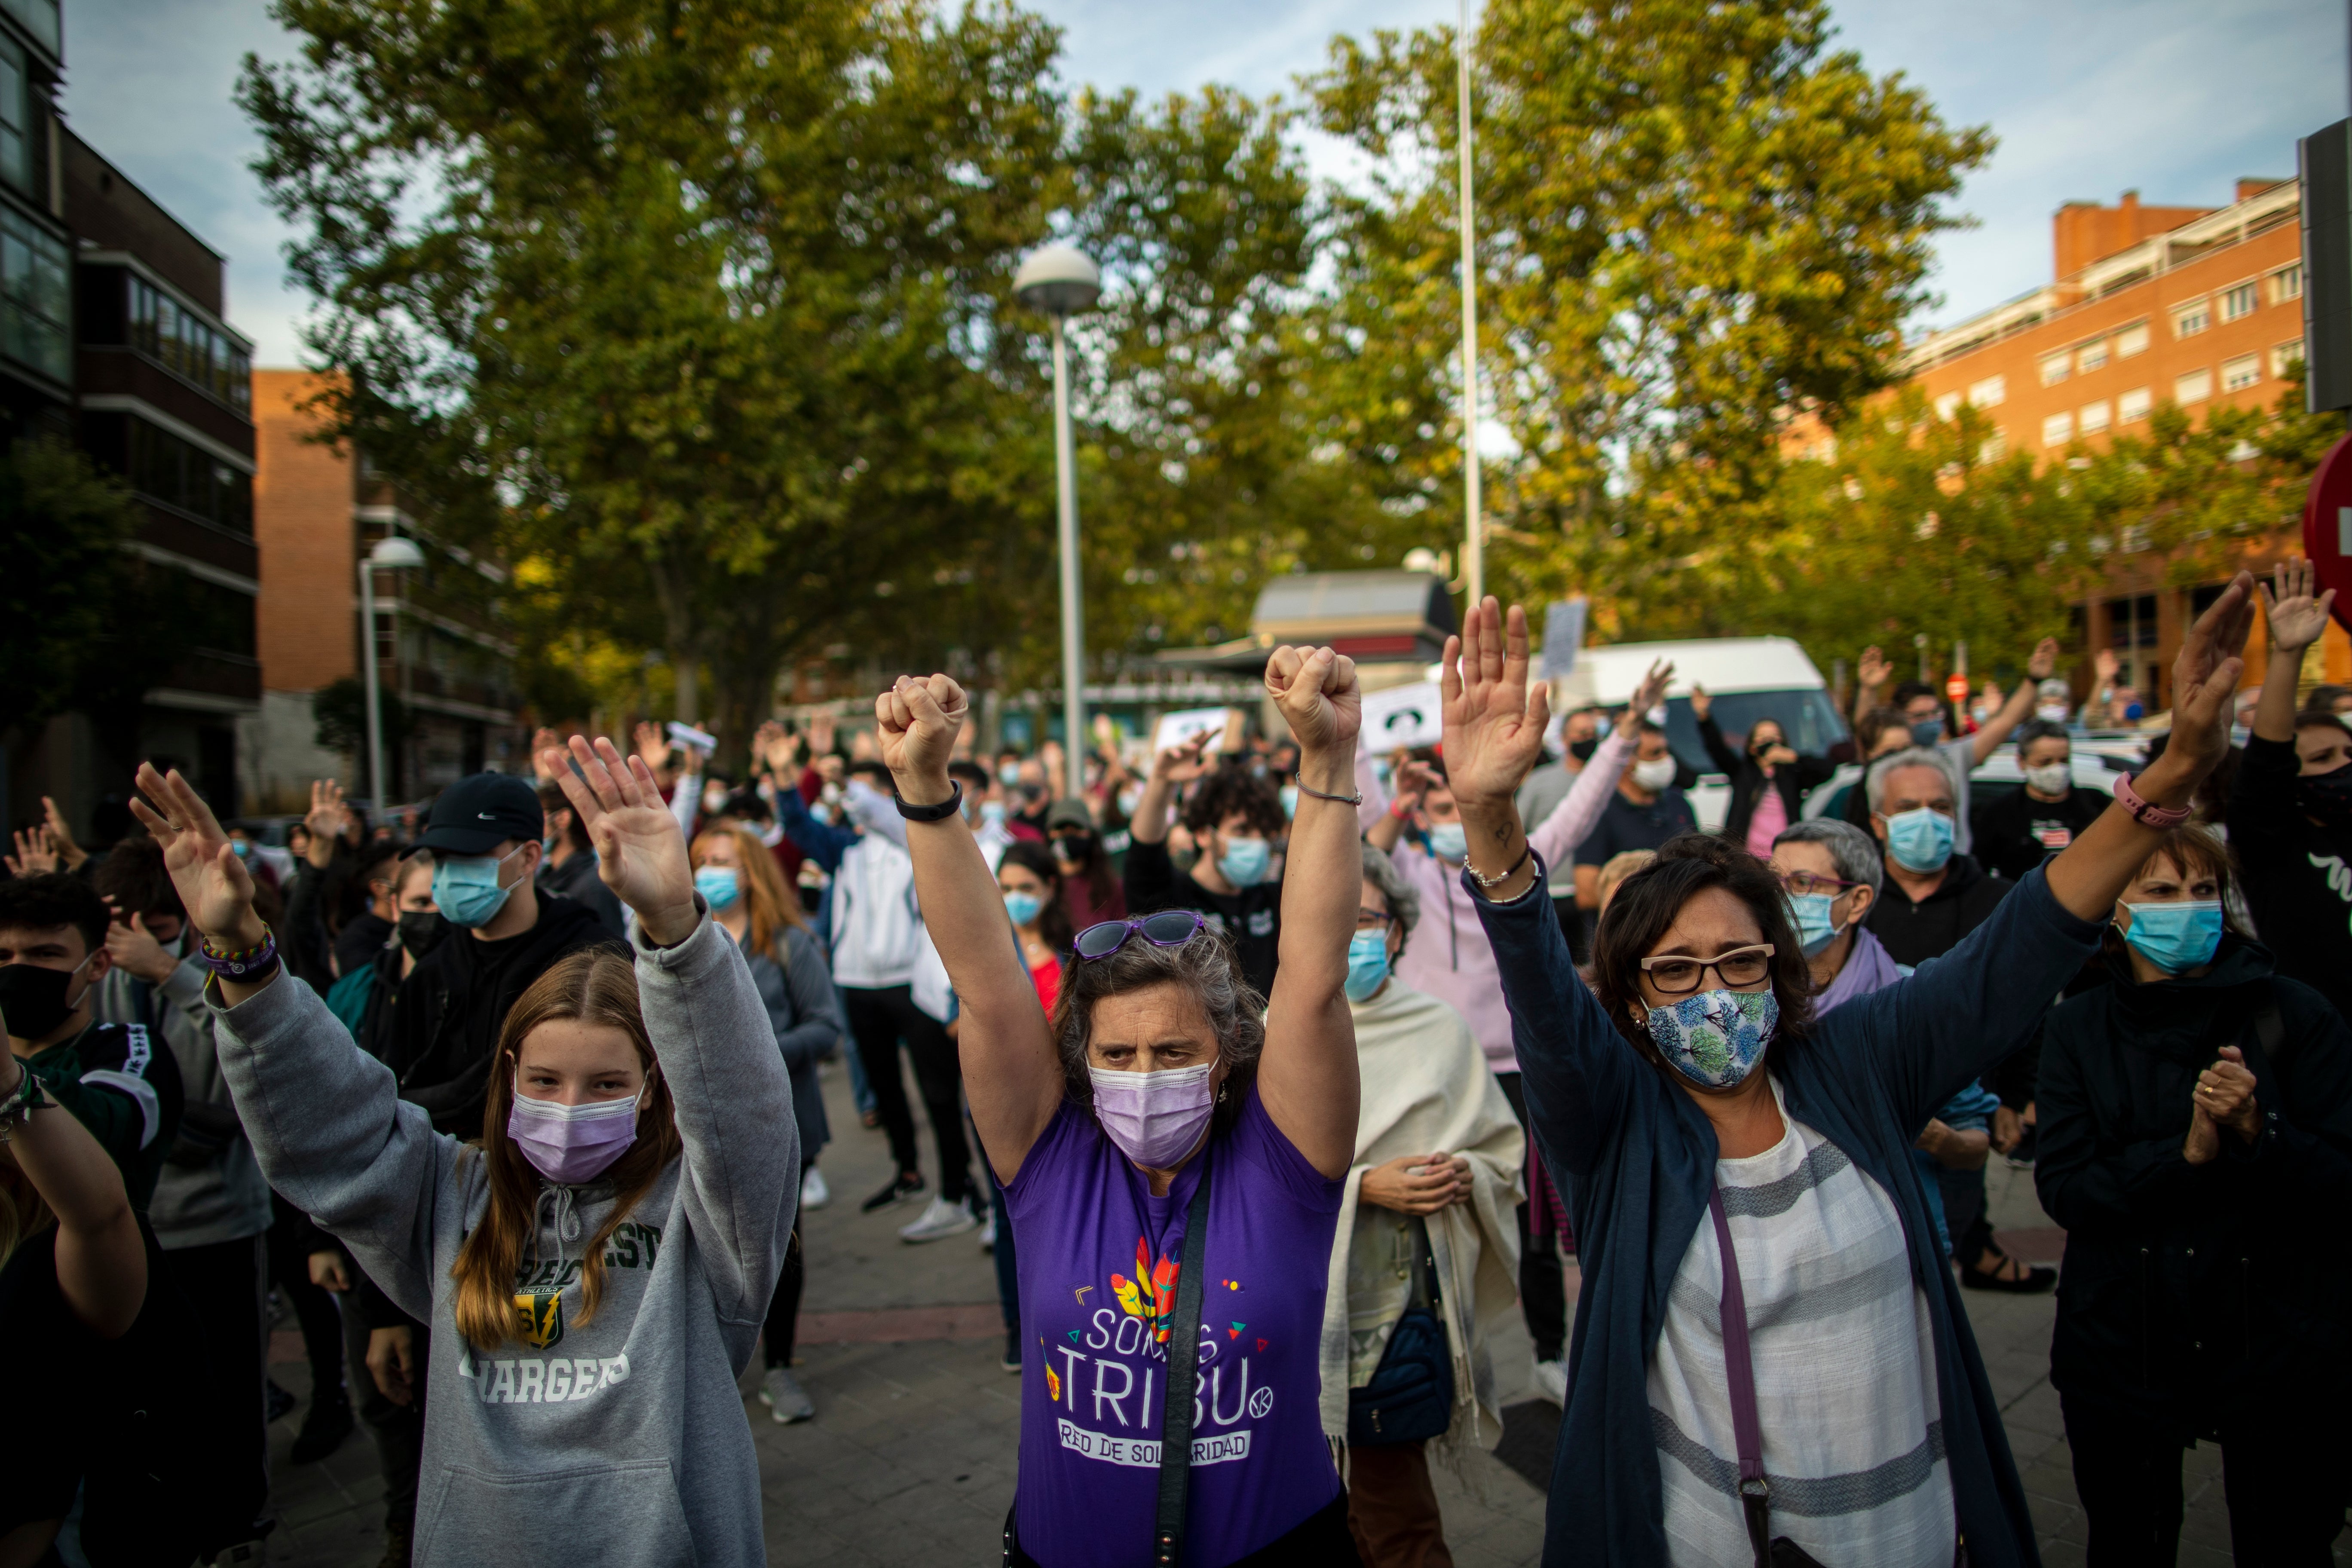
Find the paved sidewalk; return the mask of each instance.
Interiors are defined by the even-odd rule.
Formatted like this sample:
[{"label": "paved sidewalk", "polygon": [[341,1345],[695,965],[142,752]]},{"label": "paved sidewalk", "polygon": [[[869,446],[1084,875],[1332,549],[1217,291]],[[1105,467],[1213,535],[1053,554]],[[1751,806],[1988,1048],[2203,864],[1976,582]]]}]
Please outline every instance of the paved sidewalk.
[{"label": "paved sidewalk", "polygon": [[[812,1423],[778,1426],[755,1398],[759,1358],[742,1384],[762,1476],[767,1547],[772,1563],[977,1568],[996,1563],[1000,1527],[1013,1495],[1022,1380],[999,1369],[1003,1342],[991,1261],[971,1235],[912,1247],[894,1234],[917,1210],[911,1204],[861,1216],[856,1205],[891,1174],[884,1137],[859,1125],[838,1067],[824,1080],[835,1140],[821,1157],[834,1201],[803,1220],[809,1265],[797,1373],[819,1409]],[[1968,1293],[1967,1301],[2033,1508],[2046,1565],[2071,1568],[2083,1562],[2083,1528],[2047,1365],[2053,1299]],[[362,1428],[327,1461],[296,1469],[286,1458],[300,1411],[272,1429],[279,1529],[269,1548],[272,1561],[310,1568],[372,1568],[380,1555],[381,1492],[373,1449]],[[1493,1456],[1476,1454],[1465,1479],[1437,1475],[1448,1543],[1460,1568],[1504,1568],[1539,1561],[1545,1500],[1539,1489]],[[2196,1568],[2230,1562],[2218,1454],[2205,1447],[2188,1456],[2189,1515],[2179,1563]],[[2061,1238],[2034,1202],[2031,1176],[1995,1162],[1991,1174],[1995,1222],[2016,1250],[2053,1262]],[[282,1330],[273,1349],[278,1383],[299,1394],[308,1391],[298,1340]],[[1539,1447],[1557,1415],[1549,1405],[1526,1404],[1512,1411],[1512,1438]],[[1528,1352],[1523,1337],[1504,1352],[1506,1386],[1523,1385]],[[2336,1547],[2336,1563],[2352,1567],[2352,1532]],[[936,1182],[929,1135],[923,1138],[924,1173]]]}]

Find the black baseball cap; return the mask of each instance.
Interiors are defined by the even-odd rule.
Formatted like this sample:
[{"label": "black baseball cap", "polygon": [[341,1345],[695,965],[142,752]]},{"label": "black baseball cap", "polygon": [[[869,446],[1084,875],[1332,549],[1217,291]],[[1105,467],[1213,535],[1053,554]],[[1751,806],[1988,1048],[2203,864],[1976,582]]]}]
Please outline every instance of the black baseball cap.
[{"label": "black baseball cap", "polygon": [[488,855],[499,843],[512,839],[539,840],[545,836],[545,816],[532,782],[516,775],[485,772],[463,777],[441,792],[434,802],[425,830],[415,847],[455,856]]}]

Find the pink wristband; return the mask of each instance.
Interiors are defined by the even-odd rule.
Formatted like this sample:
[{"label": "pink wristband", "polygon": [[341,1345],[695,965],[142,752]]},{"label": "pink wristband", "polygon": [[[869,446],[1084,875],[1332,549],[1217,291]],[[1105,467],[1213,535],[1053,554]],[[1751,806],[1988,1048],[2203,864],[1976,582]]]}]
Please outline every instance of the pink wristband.
[{"label": "pink wristband", "polygon": [[2189,819],[2190,811],[2184,807],[2161,807],[2146,801],[2133,787],[2133,775],[2122,774],[2115,781],[2114,796],[2143,826],[2160,831],[2177,826]]}]

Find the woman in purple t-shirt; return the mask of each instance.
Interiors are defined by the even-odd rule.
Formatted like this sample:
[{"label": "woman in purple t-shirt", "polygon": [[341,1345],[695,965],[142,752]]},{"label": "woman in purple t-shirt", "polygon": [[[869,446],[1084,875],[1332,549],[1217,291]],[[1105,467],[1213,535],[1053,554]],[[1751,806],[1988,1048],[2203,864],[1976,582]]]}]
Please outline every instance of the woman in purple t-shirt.
[{"label": "woman in purple t-shirt", "polygon": [[1359,1084],[1353,1027],[1343,988],[1360,876],[1351,777],[1361,698],[1351,661],[1325,648],[1279,648],[1270,658],[1265,684],[1302,747],[1281,914],[1280,966],[1270,1003],[1246,985],[1227,942],[1186,911],[1167,911],[1082,931],[1050,1020],[1007,933],[1004,901],[960,811],[931,812],[955,796],[946,768],[968,705],[949,678],[901,679],[877,704],[884,758],[896,778],[927,926],[961,997],[960,1048],[971,1115],[1005,1198],[1016,1242],[1025,1353],[1019,1488],[1007,1531],[1008,1561],[1051,1568],[1152,1563],[1160,1486],[1159,1448],[1189,1208],[1208,1170],[1189,1482],[1180,1563],[1193,1568],[1356,1563],[1341,1486],[1320,1427],[1318,1363],[1328,1260],[1356,1131]]}]

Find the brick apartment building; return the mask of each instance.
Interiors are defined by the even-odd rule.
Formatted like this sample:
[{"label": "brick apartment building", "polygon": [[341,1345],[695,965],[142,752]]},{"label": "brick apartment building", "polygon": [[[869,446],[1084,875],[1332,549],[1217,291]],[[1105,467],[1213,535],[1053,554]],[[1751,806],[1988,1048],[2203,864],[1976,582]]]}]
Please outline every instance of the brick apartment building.
[{"label": "brick apartment building", "polygon": [[253,374],[259,462],[254,498],[255,531],[261,548],[258,616],[261,702],[248,728],[244,763],[257,812],[300,810],[311,779],[335,776],[360,795],[369,794],[365,758],[328,750],[317,742],[319,695],[359,678],[361,651],[359,563],[379,540],[395,532],[415,542],[427,557],[421,569],[374,573],[374,652],[386,712],[386,763],[391,800],[411,801],[474,771],[523,767],[527,741],[518,730],[512,642],[502,627],[498,599],[508,580],[504,570],[438,538],[415,504],[358,452],[317,441],[318,419],[307,405],[322,387],[317,376],[299,370],[263,369]]},{"label": "brick apartment building", "polygon": [[[2114,207],[2072,203],[2053,216],[2054,282],[1916,342],[1906,358],[1909,378],[1946,416],[1964,402],[1985,413],[2004,446],[2053,461],[2076,441],[2095,447],[2145,427],[2155,406],[2171,402],[2196,416],[2216,406],[2267,407],[2281,396],[2285,371],[2304,354],[2298,184],[2294,181],[2239,180],[2232,205],[2218,208],[2144,206],[2131,191]],[[2112,647],[2136,689],[2168,704],[2168,672],[2183,631],[2216,584],[2167,585],[2161,555],[2125,551],[2112,558],[2105,594],[2083,607],[2081,686],[2087,683],[2090,655]],[[2329,626],[2322,659],[2306,663],[2306,677],[2352,680],[2352,647],[2340,626]],[[2244,564],[2259,572],[2300,549],[2299,535],[2288,529],[2247,552]],[[2249,684],[2261,679],[2261,638],[2249,652]]]}]

